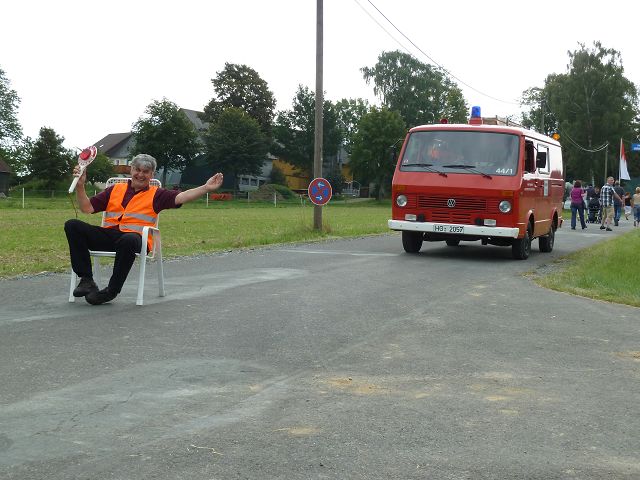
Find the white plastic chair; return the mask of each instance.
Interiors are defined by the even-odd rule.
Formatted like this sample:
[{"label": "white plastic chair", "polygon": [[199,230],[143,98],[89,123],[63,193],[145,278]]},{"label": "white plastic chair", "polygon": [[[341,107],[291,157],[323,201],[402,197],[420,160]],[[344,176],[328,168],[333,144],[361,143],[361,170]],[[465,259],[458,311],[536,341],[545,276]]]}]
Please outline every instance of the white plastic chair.
[{"label": "white plastic chair", "polygon": [[[153,227],[143,226],[142,237],[141,252],[136,254],[139,260],[139,278],[136,305],[143,305],[144,284],[147,259],[157,259],[159,294],[160,297],[165,296],[162,249],[160,230],[158,229],[159,215],[156,218],[156,223]],[[90,250],[89,252],[94,261],[93,271],[96,282],[100,285],[100,257],[115,257],[115,251],[96,251]],[[69,302],[75,302],[75,298],[73,294],[77,281],[77,274],[71,269],[71,275],[69,295]],[[126,183],[129,178],[121,177],[111,177],[106,183],[106,187],[119,183]],[[153,246],[151,251],[147,254],[147,240],[149,235],[153,235]],[[161,182],[157,179],[151,179],[150,186],[154,186],[161,187]],[[105,212],[103,212],[101,225],[104,226],[105,222]]]}]

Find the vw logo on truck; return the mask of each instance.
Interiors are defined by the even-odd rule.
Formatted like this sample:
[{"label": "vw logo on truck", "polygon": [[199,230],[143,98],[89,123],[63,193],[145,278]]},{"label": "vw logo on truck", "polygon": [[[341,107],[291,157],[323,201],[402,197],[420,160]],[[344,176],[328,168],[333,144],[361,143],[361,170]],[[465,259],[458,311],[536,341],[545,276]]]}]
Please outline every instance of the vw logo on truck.
[{"label": "vw logo on truck", "polygon": [[562,201],[564,190],[564,174],[561,147],[556,139],[493,118],[482,119],[479,107],[473,107],[469,124],[439,124],[414,127],[408,133],[399,155],[392,183],[392,217],[388,222],[389,228],[401,232],[404,251],[418,254],[424,241],[444,242],[449,246],[457,246],[463,241],[479,241],[484,245],[510,246],[514,259],[525,259],[530,256],[533,239],[538,239],[540,252],[552,252],[556,229],[562,225]]}]

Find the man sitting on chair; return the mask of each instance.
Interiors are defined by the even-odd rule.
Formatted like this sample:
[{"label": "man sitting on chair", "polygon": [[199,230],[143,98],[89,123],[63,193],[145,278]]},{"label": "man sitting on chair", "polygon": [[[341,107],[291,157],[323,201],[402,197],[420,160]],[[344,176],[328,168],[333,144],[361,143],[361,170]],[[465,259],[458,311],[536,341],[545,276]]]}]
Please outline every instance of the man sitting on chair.
[{"label": "man sitting on chair", "polygon": [[[80,282],[73,292],[74,297],[84,297],[87,302],[93,305],[98,305],[112,300],[119,294],[135,260],[135,255],[141,251],[143,226],[154,226],[158,213],[164,209],[175,208],[216,190],[223,184],[223,174],[215,173],[204,185],[184,191],[164,189],[149,185],[157,166],[155,158],[146,154],[138,154],[131,161],[131,177],[127,183],[118,183],[89,199],[85,191],[86,169],[80,177],[75,190],[80,209],[84,213],[106,212],[105,219],[105,227],[94,226],[76,219],[67,220],[64,227],[69,246],[72,269],[80,278]],[[116,251],[112,275],[106,288],[100,290],[94,281],[89,250],[108,251]],[[74,168],[74,176],[79,175],[79,165]]]}]

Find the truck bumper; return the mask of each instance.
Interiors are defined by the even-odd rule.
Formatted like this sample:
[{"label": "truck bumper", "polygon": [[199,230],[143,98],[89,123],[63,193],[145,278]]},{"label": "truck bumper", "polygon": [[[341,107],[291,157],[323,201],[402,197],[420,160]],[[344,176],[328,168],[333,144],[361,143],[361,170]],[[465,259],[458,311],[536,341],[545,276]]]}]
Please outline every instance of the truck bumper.
[{"label": "truck bumper", "polygon": [[[421,222],[395,220],[389,219],[388,224],[389,228],[393,230],[406,231],[415,231],[440,234],[479,237],[500,237],[517,238],[519,234],[519,228],[497,227],[492,227],[472,225],[445,224],[443,223]],[[463,232],[456,231],[459,227],[463,227]]]}]

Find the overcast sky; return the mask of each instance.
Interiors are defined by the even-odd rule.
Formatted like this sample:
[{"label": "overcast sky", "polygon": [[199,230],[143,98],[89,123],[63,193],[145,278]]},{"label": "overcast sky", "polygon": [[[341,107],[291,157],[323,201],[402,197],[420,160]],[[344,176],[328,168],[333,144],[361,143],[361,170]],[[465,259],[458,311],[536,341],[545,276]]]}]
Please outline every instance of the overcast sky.
[{"label": "overcast sky", "polygon": [[[3,2],[0,35],[0,66],[21,100],[17,114],[25,135],[35,138],[41,126],[50,127],[66,139],[66,147],[86,147],[110,133],[127,132],[151,102],[165,97],[182,107],[201,111],[214,95],[211,81],[227,62],[248,65],[259,73],[276,97],[278,110],[290,108],[299,83],[315,90],[316,0],[171,0],[113,0],[102,2],[82,0],[16,0]],[[437,62],[457,78],[469,105],[480,105],[484,116],[520,115],[517,100],[526,88],[542,85],[547,74],[567,72],[568,52],[578,49],[581,42],[591,47],[595,40],[620,52],[626,77],[640,86],[639,18],[640,4],[618,1],[520,1],[324,0],[324,90],[329,101],[361,97],[378,104],[371,86],[364,82],[360,68],[374,66],[381,52],[396,50],[409,52],[425,63]],[[375,7],[397,27],[388,23]]]}]

